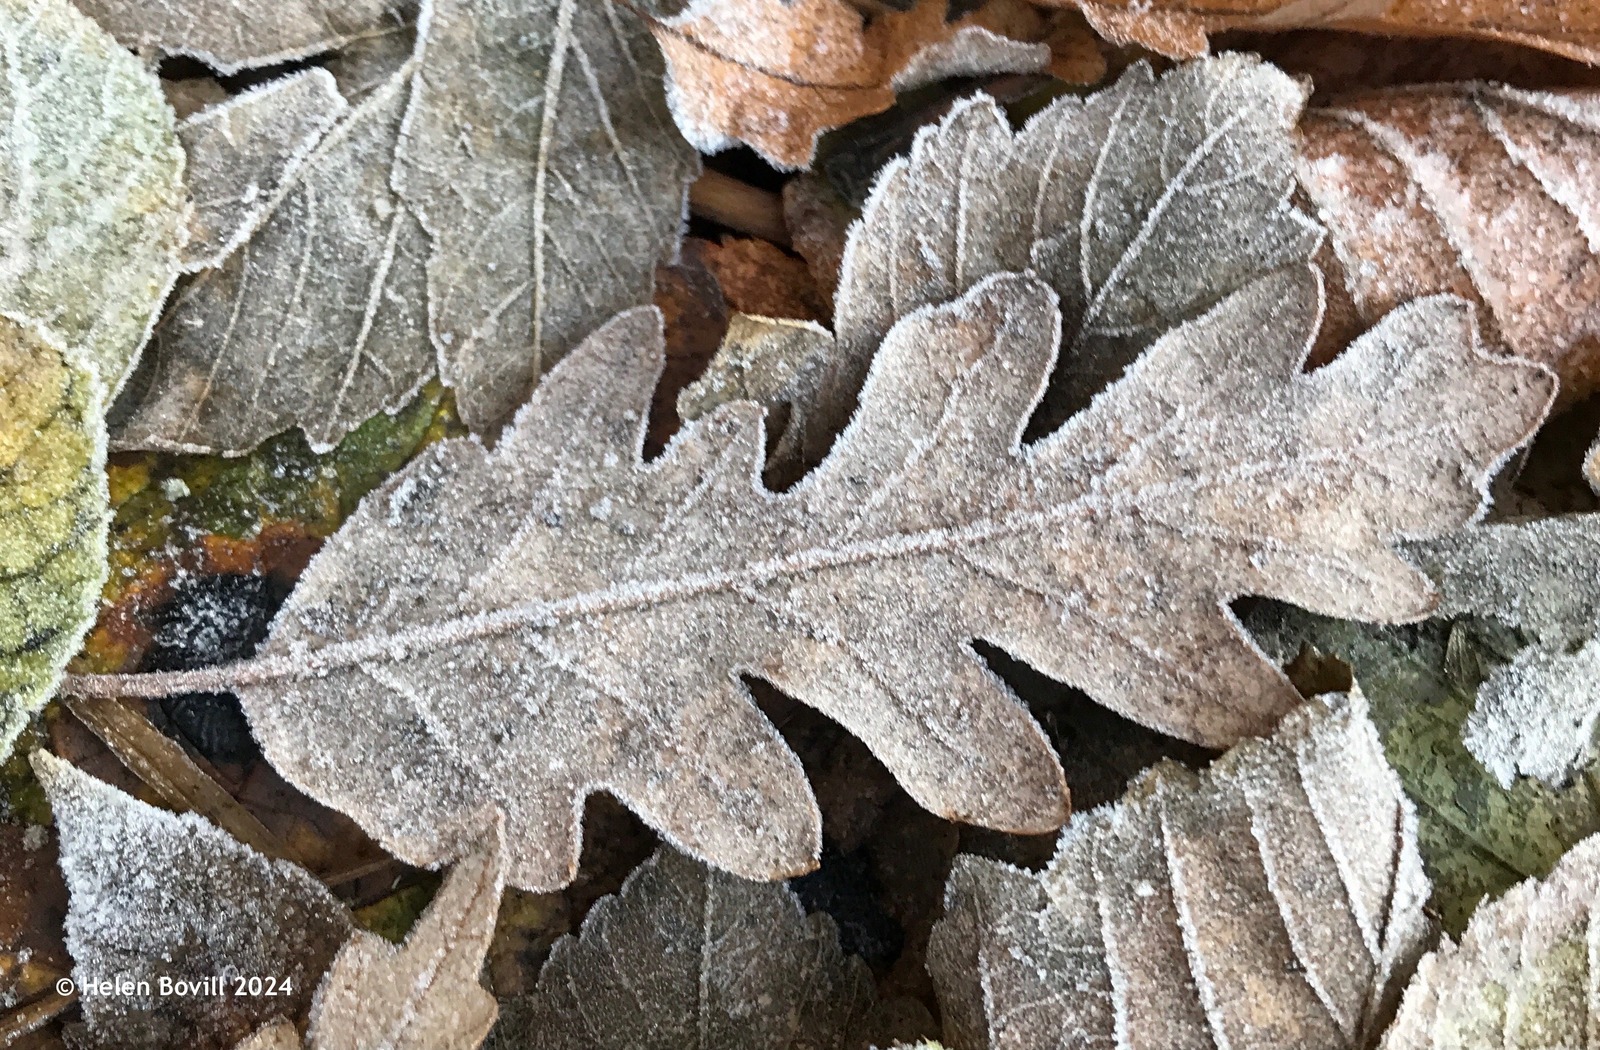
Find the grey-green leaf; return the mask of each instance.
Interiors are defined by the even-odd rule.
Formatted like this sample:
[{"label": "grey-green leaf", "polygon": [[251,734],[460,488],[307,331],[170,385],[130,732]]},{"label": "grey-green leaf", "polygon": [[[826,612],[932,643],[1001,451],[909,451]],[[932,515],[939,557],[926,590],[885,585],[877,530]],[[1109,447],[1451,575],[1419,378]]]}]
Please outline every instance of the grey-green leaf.
[{"label": "grey-green leaf", "polygon": [[0,65],[0,302],[0,310],[39,322],[73,349],[82,349],[111,397],[121,386],[175,277],[185,232],[184,157],[175,134],[174,120],[154,75],[65,0],[0,0]]},{"label": "grey-green leaf", "polygon": [[104,463],[103,388],[81,354],[66,350],[34,326],[0,315],[0,761],[7,757],[27,719],[51,698],[64,668],[92,624],[106,570],[106,537],[110,513]]}]

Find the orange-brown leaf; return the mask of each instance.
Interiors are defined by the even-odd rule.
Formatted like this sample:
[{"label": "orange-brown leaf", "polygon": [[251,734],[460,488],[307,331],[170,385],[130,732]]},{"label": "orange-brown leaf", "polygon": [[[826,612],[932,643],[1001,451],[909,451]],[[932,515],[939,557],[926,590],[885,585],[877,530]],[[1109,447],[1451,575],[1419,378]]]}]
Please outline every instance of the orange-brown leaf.
[{"label": "orange-brown leaf", "polygon": [[1478,84],[1374,92],[1307,115],[1301,125],[1300,182],[1328,229],[1335,267],[1364,327],[1394,307],[1418,296],[1449,291],[1477,302],[1484,335],[1521,356],[1547,364],[1561,374],[1563,404],[1600,388],[1600,96],[1590,92],[1536,93]]},{"label": "orange-brown leaf", "polygon": [[1045,0],[1057,6],[1076,5],[1098,31],[1116,43],[1140,45],[1173,57],[1188,58],[1206,53],[1208,34],[1225,29],[1283,30],[1301,28],[1334,28],[1394,35],[1465,36],[1504,41],[1534,47],[1590,63],[1600,62],[1600,4],[1593,0],[1368,0],[1356,3],[1345,0]]},{"label": "orange-brown leaf", "polygon": [[1044,20],[1021,3],[999,0],[956,22],[946,23],[946,0],[924,0],[910,11],[890,13],[868,25],[846,0],[795,0],[791,3],[749,3],[744,0],[698,0],[676,17],[650,24],[669,65],[669,99],[680,128],[695,147],[711,153],[744,141],[781,168],[809,166],[820,133],[891,106],[896,92],[947,76],[1038,70],[1050,62],[1050,48],[1012,38],[1011,33],[1038,39],[1049,31]]}]

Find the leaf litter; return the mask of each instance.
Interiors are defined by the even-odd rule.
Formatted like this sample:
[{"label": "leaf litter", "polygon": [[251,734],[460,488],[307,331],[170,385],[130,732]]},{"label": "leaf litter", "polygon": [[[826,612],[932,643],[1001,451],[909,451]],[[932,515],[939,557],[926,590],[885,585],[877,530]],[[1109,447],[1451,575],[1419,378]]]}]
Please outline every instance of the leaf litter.
[{"label": "leaf litter", "polygon": [[[111,423],[125,444],[240,453],[289,427],[326,449],[358,425],[401,435],[349,480],[342,447],[285,480],[297,555],[266,554],[271,481],[233,510],[238,536],[128,519],[162,563],[292,575],[360,493],[441,428],[385,419],[426,383],[424,422],[448,385],[477,437],[436,443],[368,498],[313,562],[256,658],[203,672],[67,679],[126,728],[145,724],[113,695],[237,688],[275,765],[413,862],[456,866],[402,948],[350,930],[347,911],[300,870],[265,859],[201,820],[157,812],[43,753],[34,760],[58,803],[76,930],[141,927],[110,949],[214,968],[175,914],[224,955],[325,928],[317,949],[269,944],[306,965],[292,1002],[84,1000],[68,1038],[101,1045],[478,1046],[502,1003],[577,1046],[626,1045],[905,1045],[932,1032],[922,946],[954,844],[1039,864],[1045,843],[944,822],[1047,834],[1068,816],[1063,762],[1004,680],[1026,664],[1151,727],[1234,752],[1199,774],[1159,766],[1119,803],[1073,818],[1043,874],[963,857],[931,956],[950,1045],[1167,1044],[1370,1046],[1388,1023],[1411,963],[1428,943],[1423,901],[1459,930],[1478,897],[1547,870],[1593,824],[1584,567],[1544,533],[1498,532],[1473,570],[1450,544],[1482,542],[1487,487],[1543,420],[1556,384],[1577,405],[1587,378],[1587,97],[1466,85],[1348,98],[1303,116],[1308,86],[1241,55],[1154,72],[1136,63],[1109,88],[1080,98],[995,87],[1032,117],[1016,129],[989,98],[915,105],[857,135],[859,182],[897,148],[852,232],[783,189],[811,273],[764,241],[695,262],[715,288],[667,302],[706,350],[737,309],[725,352],[679,402],[690,422],[655,456],[643,436],[662,356],[661,318],[646,308],[656,263],[675,258],[694,158],[670,120],[750,101],[773,128],[800,114],[783,92],[713,97],[680,62],[669,115],[650,32],[689,10],[739,21],[740,4],[296,4],[275,26],[220,0],[179,10],[84,0],[165,82],[185,120],[137,104],[105,126],[146,131],[155,197],[122,270],[85,251],[90,278],[124,282],[90,312],[126,325],[105,385],[120,385],[160,288],[187,271]],[[1507,931],[1492,970],[1457,978],[1448,948],[1406,1001],[1458,1004],[1430,1015],[1427,1039],[1492,1046],[1475,993],[1509,1032],[1576,1025],[1582,935],[1511,950]],[[888,58],[936,76],[995,70],[1088,24],[998,0],[958,26],[938,2],[847,21]],[[278,440],[234,469],[119,457],[108,470],[117,502],[169,516],[200,491],[285,465]],[[1372,676],[1375,736],[1360,696],[1302,707],[1299,691],[1352,688],[1346,667],[1308,647],[1281,673],[1293,637],[1336,639],[1358,632],[1357,678]],[[650,848],[651,834],[594,796],[617,797],[670,842],[540,968],[543,946]],[[906,950],[870,948],[850,908],[885,877]],[[803,883],[805,908],[832,911],[873,973],[783,887],[750,884],[812,867],[827,843],[823,872]],[[25,1034],[70,1002],[46,997],[0,1018],[0,1042]],[[1598,890],[1581,848],[1549,884],[1563,902]],[[1462,722],[1496,775],[1573,776],[1572,787],[1495,783],[1462,749]],[[761,198],[765,235],[785,244],[775,195],[718,172],[720,188]],[[108,593],[133,624],[146,578],[129,561]],[[499,906],[502,882],[555,889],[578,873],[582,823],[587,884]],[[95,667],[123,667],[139,633],[96,633]],[[71,328],[39,335],[72,370],[96,352]],[[432,881],[381,904],[398,939]],[[27,277],[25,328],[68,295]],[[209,864],[230,874],[219,906],[187,871]],[[1576,928],[1522,889],[1504,907]],[[1315,614],[1406,624],[1436,611],[1454,620],[1409,628],[1341,624]],[[1150,27],[1192,35],[1212,26],[1151,10]],[[46,451],[67,487],[101,471]],[[32,468],[0,478],[31,514]],[[107,956],[86,934],[72,945],[85,974]],[[185,152],[190,202],[161,173]],[[783,272],[831,292],[833,303],[783,288]],[[680,379],[655,399],[661,438]],[[125,84],[155,82],[110,49]],[[1540,512],[1538,500],[1516,495],[1497,514]],[[101,402],[78,425],[99,448]],[[53,713],[57,752],[83,753]],[[829,329],[749,313],[833,318]],[[1145,860],[1166,879],[1118,879]],[[1531,586],[1566,588],[1543,612]],[[1550,232],[1571,251],[1530,252]]]}]

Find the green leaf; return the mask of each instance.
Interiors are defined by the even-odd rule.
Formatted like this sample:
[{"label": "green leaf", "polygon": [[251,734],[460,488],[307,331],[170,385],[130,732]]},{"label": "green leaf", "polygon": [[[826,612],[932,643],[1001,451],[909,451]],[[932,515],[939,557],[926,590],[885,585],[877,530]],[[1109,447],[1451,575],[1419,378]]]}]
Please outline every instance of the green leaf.
[{"label": "green leaf", "polygon": [[1270,605],[1247,612],[1244,623],[1267,652],[1289,659],[1305,645],[1348,662],[1368,701],[1388,757],[1419,812],[1419,846],[1435,891],[1431,904],[1451,933],[1460,933],[1482,897],[1498,895],[1526,877],[1545,875],[1571,846],[1600,829],[1600,787],[1593,768],[1580,772],[1570,788],[1557,791],[1531,779],[1503,789],[1466,749],[1461,737],[1478,681],[1511,656],[1519,641],[1486,623],[1470,620],[1395,627],[1368,626],[1321,617],[1286,606]]},{"label": "green leaf", "polygon": [[0,258],[0,310],[38,321],[70,347],[83,349],[112,397],[120,387],[178,270],[178,254],[185,237],[184,157],[156,78],[108,35],[64,0],[0,0],[0,67]]},{"label": "green leaf", "polygon": [[28,717],[49,700],[66,662],[76,651],[93,618],[105,567],[108,496],[104,469],[105,446],[100,383],[79,356],[56,345],[38,329],[0,315],[0,582],[0,761],[6,757]]}]

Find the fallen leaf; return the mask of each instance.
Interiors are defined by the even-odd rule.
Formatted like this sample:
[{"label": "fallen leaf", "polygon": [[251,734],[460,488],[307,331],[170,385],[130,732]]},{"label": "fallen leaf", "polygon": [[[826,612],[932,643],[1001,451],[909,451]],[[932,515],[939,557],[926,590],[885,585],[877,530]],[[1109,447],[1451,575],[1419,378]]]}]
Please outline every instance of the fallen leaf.
[{"label": "fallen leaf", "polygon": [[834,921],[821,914],[806,915],[793,893],[782,885],[753,883],[711,870],[666,847],[629,875],[619,894],[596,903],[578,934],[556,942],[532,992],[506,1004],[503,1018],[487,1045],[491,1050],[618,1050],[647,1047],[702,1050],[787,1050],[792,1047],[863,1050],[870,1044],[887,1045],[895,1035],[883,1031],[890,1013],[877,998],[869,968],[840,949]]},{"label": "fallen leaf", "polygon": [[806,449],[812,463],[845,421],[873,355],[893,323],[923,306],[950,301],[992,273],[1027,270],[1042,279],[1058,295],[1063,319],[1058,365],[1043,412],[1047,430],[1087,402],[1164,332],[1200,314],[1256,276],[1309,258],[1320,236],[1314,225],[1287,203],[1293,184],[1291,130],[1303,103],[1303,89],[1282,74],[1250,58],[1233,55],[1176,69],[1157,79],[1143,64],[1130,68],[1115,85],[1086,99],[1058,99],[1014,134],[998,106],[982,96],[959,103],[944,120],[919,134],[909,156],[885,167],[845,250],[835,308],[836,347],[815,416],[821,447]]},{"label": "fallen leaf", "polygon": [[0,314],[0,578],[6,582],[0,590],[0,762],[6,758],[25,723],[51,698],[66,666],[93,623],[105,568],[107,524],[110,516],[104,466],[103,389],[81,354],[66,351],[36,328]]},{"label": "fallen leaf", "polygon": [[1412,297],[1449,291],[1477,302],[1485,339],[1554,368],[1562,379],[1561,402],[1569,405],[1600,388],[1600,190],[1600,97],[1591,92],[1531,92],[1480,83],[1372,92],[1309,113],[1302,122],[1299,179],[1331,237],[1336,276],[1353,301],[1363,326]]},{"label": "fallen leaf", "polygon": [[703,263],[716,277],[729,307],[736,312],[774,318],[817,320],[829,313],[828,305],[814,284],[806,263],[765,241],[752,238],[726,238],[720,243],[694,241],[694,247]]},{"label": "fallen leaf", "polygon": [[157,79],[65,0],[3,0],[0,4],[0,39],[7,41],[0,92],[0,231],[5,261],[0,267],[0,311],[40,323],[94,367],[108,399],[117,393],[175,277],[184,234],[183,158]]},{"label": "fallen leaf", "polygon": [[[660,58],[642,25],[616,4],[555,0],[487,5],[438,0],[423,12],[412,56],[338,120],[277,190],[255,233],[220,264],[183,284],[155,332],[147,378],[115,437],[121,446],[237,453],[290,426],[303,426],[313,447],[324,451],[360,421],[403,405],[434,370],[455,392],[463,420],[480,433],[498,425],[521,403],[541,372],[618,309],[649,302],[656,261],[674,253],[697,160],[673,128],[657,80]],[[260,136],[284,118],[261,116],[251,127]],[[248,180],[219,172],[223,183]],[[246,152],[272,152],[271,142]]]},{"label": "fallen leaf", "polygon": [[190,163],[189,186],[195,208],[190,220],[189,240],[184,252],[184,269],[191,271],[219,266],[253,234],[272,212],[278,187],[291,182],[322,135],[349,109],[332,75],[321,69],[309,69],[204,108],[178,126],[178,134]]},{"label": "fallen leaf", "polygon": [[779,489],[796,480],[797,466],[805,461],[805,450],[823,443],[810,416],[818,402],[835,344],[827,331],[815,323],[738,314],[731,317],[722,343],[700,377],[680,391],[676,412],[684,421],[710,414],[720,405],[736,400],[752,401],[774,410],[768,422],[778,440],[768,458],[776,467],[765,475],[769,485]]},{"label": "fallen leaf", "polygon": [[1465,744],[1503,786],[1509,786],[1517,776],[1535,777],[1554,787],[1565,787],[1581,768],[1591,765],[1595,756],[1595,729],[1600,716],[1600,638],[1592,638],[1575,652],[1554,652],[1533,647],[1518,654],[1511,664],[1490,675],[1480,688],[1476,707],[1466,725]]},{"label": "fallen leaf", "polygon": [[338,49],[404,20],[396,0],[281,0],[268,7],[241,0],[73,0],[76,5],[126,47],[159,58],[174,56],[193,57],[225,75],[245,69],[285,64]]},{"label": "fallen leaf", "polygon": [[1410,548],[1413,558],[1440,586],[1442,614],[1480,614],[1520,628],[1535,643],[1489,675],[1478,691],[1478,702],[1466,726],[1465,745],[1505,787],[1518,776],[1535,776],[1553,786],[1564,786],[1592,756],[1594,728],[1600,708],[1600,550],[1600,514],[1570,514],[1528,522],[1481,525]]},{"label": "fallen leaf", "polygon": [[479,985],[479,974],[492,937],[502,891],[502,831],[497,821],[490,836],[458,862],[402,946],[397,947],[373,934],[357,931],[339,952],[318,989],[307,1041],[308,1050],[365,1050],[376,1046],[394,1050],[470,1050],[480,1045],[496,1021],[497,1001]]},{"label": "fallen leaf", "polygon": [[786,169],[809,167],[821,132],[892,106],[896,92],[948,77],[1039,70],[1050,62],[1049,47],[1010,39],[984,27],[981,12],[947,24],[945,0],[923,0],[908,12],[888,13],[868,26],[847,0],[796,0],[792,3],[749,3],[744,0],[697,0],[676,16],[650,23],[669,69],[668,97],[680,129],[693,145],[710,154],[744,141],[774,165]]},{"label": "fallen leaf", "polygon": [[945,917],[935,931],[928,961],[940,994],[946,1042],[968,1048],[1031,1050],[1042,1046],[1360,1048],[1371,1044],[1431,932],[1423,910],[1428,891],[1416,845],[1416,816],[1390,769],[1358,691],[1329,710],[1317,704],[1292,713],[1271,739],[1245,741],[1199,776],[1168,762],[1153,768],[1118,803],[1077,816],[1062,834],[1052,863],[1039,875],[973,856],[959,857],[947,889]]},{"label": "fallen leaf", "polygon": [[1572,849],[1544,880],[1524,882],[1481,909],[1474,917],[1459,945],[1447,943],[1423,958],[1381,1047],[1385,1050],[1509,1050],[1514,1047],[1575,1048],[1586,1044],[1597,1023],[1591,963],[1598,946],[1593,908],[1600,895],[1600,838],[1589,838]]},{"label": "fallen leaf", "polygon": [[1228,29],[1287,30],[1301,28],[1330,28],[1388,35],[1469,36],[1521,44],[1593,64],[1600,61],[1600,9],[1590,0],[1544,0],[1532,4],[1513,0],[1366,0],[1357,4],[1345,0],[1045,0],[1055,6],[1077,6],[1096,30],[1116,44],[1136,44],[1175,58],[1188,58],[1206,54],[1209,34]]},{"label": "fallen leaf", "polygon": [[1253,638],[1276,659],[1285,660],[1308,649],[1346,663],[1361,683],[1389,760],[1419,812],[1419,841],[1425,868],[1435,888],[1430,904],[1449,933],[1460,934],[1481,898],[1498,895],[1523,878],[1545,875],[1562,855],[1576,843],[1600,831],[1600,779],[1586,775],[1562,792],[1527,778],[1503,789],[1465,748],[1462,738],[1479,679],[1505,659],[1505,630],[1479,620],[1432,621],[1414,626],[1380,627],[1321,617],[1275,603],[1262,603],[1243,618]]},{"label": "fallen leaf", "polygon": [[684,430],[656,463],[639,461],[646,410],[662,358],[659,319],[650,308],[620,315],[549,378],[491,453],[473,440],[436,444],[365,502],[308,568],[255,659],[228,670],[100,678],[98,687],[128,696],[235,687],[270,760],[291,782],[354,819],[399,856],[427,867],[452,857],[482,806],[498,803],[508,814],[509,882],[532,890],[564,885],[577,865],[579,800],[604,789],[684,848],[738,873],[765,878],[806,870],[818,852],[817,814],[802,769],[736,677],[751,672],[836,720],[868,744],[922,806],[953,819],[1039,833],[1065,817],[1060,767],[1038,727],[969,648],[980,637],[1138,720],[1201,742],[1224,743],[1269,728],[1299,697],[1239,631],[1226,606],[1238,594],[1268,594],[1338,615],[1405,620],[1424,616],[1434,601],[1426,581],[1391,551],[1394,539],[1451,528],[1478,512],[1485,473],[1542,418],[1552,380],[1534,365],[1490,359],[1472,348],[1468,308],[1453,299],[1427,299],[1402,309],[1317,373],[1300,372],[1320,304],[1314,271],[1290,267],[1245,287],[1202,318],[1172,330],[1093,405],[1045,440],[1025,448],[1017,440],[1051,366],[1060,321],[1052,291],[1028,276],[991,277],[953,304],[912,313],[883,342],[855,422],[822,465],[789,493],[771,494],[754,483],[764,446],[758,409],[738,402]]},{"label": "fallen leaf", "polygon": [[[144,1050],[229,1048],[276,1015],[301,1020],[310,1008],[314,986],[352,930],[346,910],[307,872],[285,862],[267,859],[195,815],[168,813],[140,802],[40,750],[33,755],[34,768],[50,800],[60,838],[61,864],[71,895],[66,930],[90,1045]],[[235,994],[234,980],[241,977],[275,981],[280,995]],[[211,982],[178,990],[161,982]]]}]

